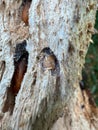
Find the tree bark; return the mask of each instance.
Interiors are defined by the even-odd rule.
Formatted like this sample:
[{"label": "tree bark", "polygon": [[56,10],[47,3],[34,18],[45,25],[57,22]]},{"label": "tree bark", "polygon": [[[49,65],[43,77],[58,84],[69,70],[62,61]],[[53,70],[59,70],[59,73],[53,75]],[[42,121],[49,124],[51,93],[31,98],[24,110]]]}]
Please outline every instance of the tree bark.
[{"label": "tree bark", "polygon": [[[95,105],[91,99],[87,91],[80,89],[79,83],[82,78],[81,76],[81,72],[85,62],[85,56],[87,52],[89,45],[91,41],[91,36],[94,30],[95,17],[96,13],[97,5],[98,4],[96,0],[61,0],[63,1],[57,0],[53,1],[49,0],[32,0],[31,5],[29,11],[29,23],[27,26],[22,20],[22,10],[24,5],[21,0],[7,0],[3,1],[0,1],[0,21],[1,25],[0,32],[0,93],[0,130],[46,130],[50,129],[55,130],[98,130],[98,111]],[[27,69],[21,82],[19,91],[15,96],[11,90],[14,86],[13,80],[12,80],[15,73],[15,62],[14,60],[16,44],[24,42],[22,41],[26,40],[26,51],[28,52],[28,56]],[[47,47],[49,52],[44,56],[49,55],[46,59],[52,56],[54,57],[54,68],[50,67],[49,61],[45,61],[44,57],[41,60],[40,56],[45,48],[47,52]],[[17,75],[16,78],[20,78]],[[53,52],[50,54],[51,50]]]}]

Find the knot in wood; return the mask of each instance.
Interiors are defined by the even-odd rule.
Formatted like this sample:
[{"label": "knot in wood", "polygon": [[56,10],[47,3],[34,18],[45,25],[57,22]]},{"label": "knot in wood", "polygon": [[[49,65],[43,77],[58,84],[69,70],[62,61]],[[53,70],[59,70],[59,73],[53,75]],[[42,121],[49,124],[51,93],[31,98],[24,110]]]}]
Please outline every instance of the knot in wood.
[{"label": "knot in wood", "polygon": [[51,70],[55,69],[55,59],[54,55],[47,55],[49,56],[45,56],[42,60],[43,60],[42,62],[42,66],[45,70],[48,69],[46,70]]},{"label": "knot in wood", "polygon": [[41,68],[43,71],[50,70],[51,71],[51,75],[54,76],[59,76],[60,70],[59,62],[58,61],[55,55],[52,50],[48,47],[47,47],[43,49],[42,50],[39,56],[38,57],[38,58],[40,62]]},{"label": "knot in wood", "polygon": [[40,54],[40,61],[42,69],[42,70],[46,71],[44,70],[54,70],[56,66],[56,57],[55,56],[49,47],[47,47],[43,49]]}]

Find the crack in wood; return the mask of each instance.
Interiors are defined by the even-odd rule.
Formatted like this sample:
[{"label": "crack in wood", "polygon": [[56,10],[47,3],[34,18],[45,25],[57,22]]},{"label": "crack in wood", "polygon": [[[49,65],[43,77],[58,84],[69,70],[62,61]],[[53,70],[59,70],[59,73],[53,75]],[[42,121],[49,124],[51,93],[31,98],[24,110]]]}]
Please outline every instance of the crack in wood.
[{"label": "crack in wood", "polygon": [[10,111],[10,114],[12,114],[14,108],[15,102],[15,98],[17,95],[20,89],[21,85],[22,82],[27,69],[28,59],[28,55],[29,55],[27,51],[26,50],[26,41],[23,41],[23,42],[16,45],[16,47],[14,57],[14,64],[15,68],[11,83],[10,87],[8,88],[7,89],[7,96],[4,106],[2,110],[4,113],[8,111]]}]

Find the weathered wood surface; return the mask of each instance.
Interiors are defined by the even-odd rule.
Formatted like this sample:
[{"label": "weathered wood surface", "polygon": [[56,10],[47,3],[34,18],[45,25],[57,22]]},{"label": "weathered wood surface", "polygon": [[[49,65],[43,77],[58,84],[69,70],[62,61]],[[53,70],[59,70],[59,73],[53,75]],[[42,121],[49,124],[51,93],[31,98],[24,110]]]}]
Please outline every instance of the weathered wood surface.
[{"label": "weathered wood surface", "polygon": [[[85,56],[87,52],[93,31],[94,27],[97,1],[95,0],[88,0],[84,1],[76,0],[57,0],[53,1],[49,0],[32,0],[31,6],[29,12],[29,25],[27,26],[24,24],[21,18],[22,2],[21,0],[6,0],[4,1],[0,0],[0,129],[5,130],[49,130],[53,125],[52,129],[59,130],[60,122],[59,125],[53,126],[54,122],[61,116],[64,115],[63,123],[61,123],[65,126],[61,129],[70,130],[94,130],[98,129],[98,117],[97,108],[92,105],[89,105],[88,94],[87,96],[85,91],[82,92],[79,87],[79,82],[81,79],[81,71],[85,61]],[[4,113],[3,110],[7,99],[7,88],[11,86],[11,80],[13,76],[14,70],[14,64],[13,57],[16,44],[22,42],[23,40],[27,40],[27,46],[26,48],[29,54],[28,62],[27,71],[23,79],[20,90],[15,98],[15,102],[14,109],[12,114],[8,111]],[[41,50],[46,47],[51,48],[57,59],[59,63],[60,67],[60,71],[59,75],[55,75],[53,76],[49,70],[42,72],[39,61],[37,57],[38,57]],[[81,104],[85,106],[82,111]]]}]

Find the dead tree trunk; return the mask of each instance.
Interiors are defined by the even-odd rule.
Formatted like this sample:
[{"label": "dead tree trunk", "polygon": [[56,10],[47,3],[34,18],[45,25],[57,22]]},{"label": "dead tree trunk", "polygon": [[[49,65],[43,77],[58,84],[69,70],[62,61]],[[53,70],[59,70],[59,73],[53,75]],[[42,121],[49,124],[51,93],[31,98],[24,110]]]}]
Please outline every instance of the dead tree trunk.
[{"label": "dead tree trunk", "polygon": [[[98,111],[95,105],[91,101],[89,96],[86,90],[81,90],[79,84],[80,79],[81,81],[81,73],[85,60],[85,56],[87,52],[93,31],[94,27],[97,4],[97,0],[61,0],[63,1],[57,0],[53,1],[49,0],[33,0],[29,3],[24,0],[0,0],[0,66],[0,130],[46,130],[50,129],[61,130],[98,130]],[[63,121],[63,127],[59,122]],[[27,9],[27,3],[30,10],[25,10]],[[56,120],[57,122],[53,127]],[[29,14],[27,18],[28,12]]]}]

